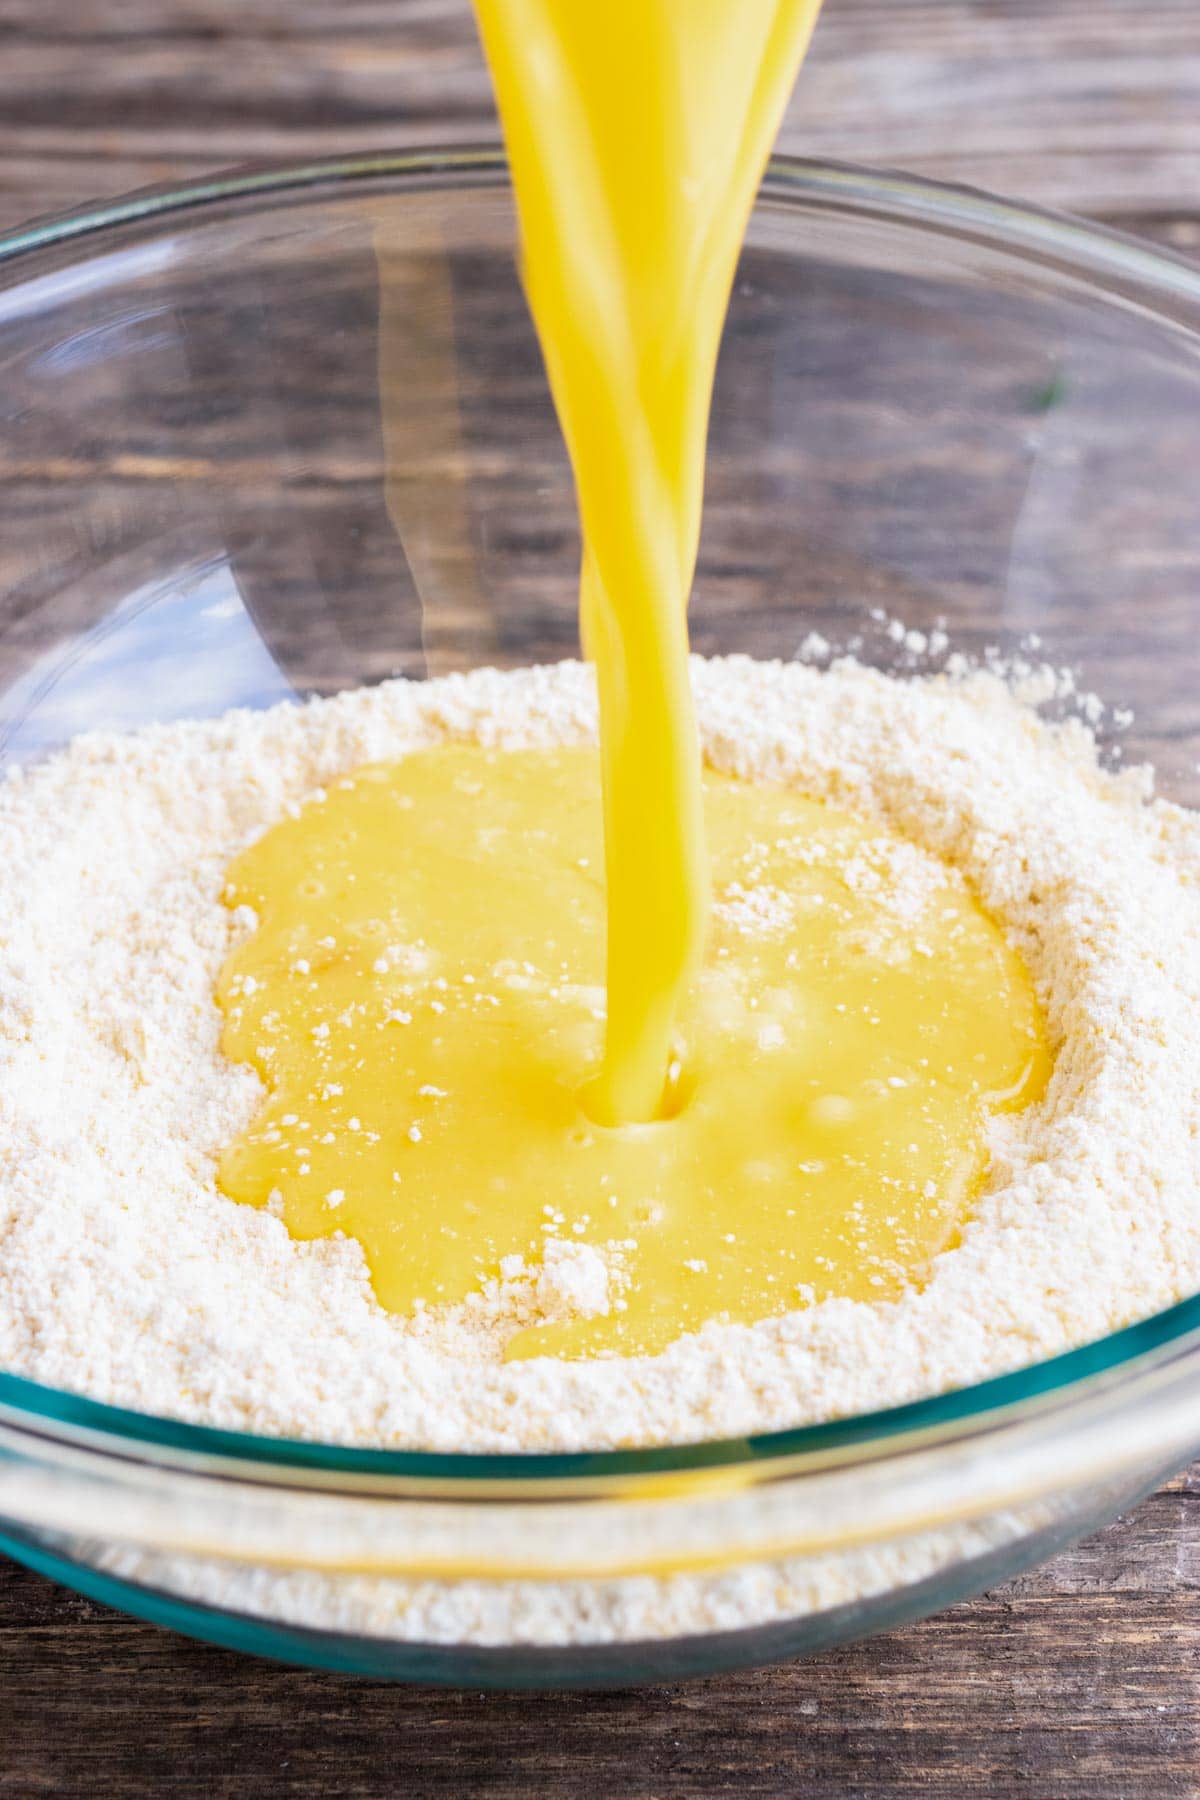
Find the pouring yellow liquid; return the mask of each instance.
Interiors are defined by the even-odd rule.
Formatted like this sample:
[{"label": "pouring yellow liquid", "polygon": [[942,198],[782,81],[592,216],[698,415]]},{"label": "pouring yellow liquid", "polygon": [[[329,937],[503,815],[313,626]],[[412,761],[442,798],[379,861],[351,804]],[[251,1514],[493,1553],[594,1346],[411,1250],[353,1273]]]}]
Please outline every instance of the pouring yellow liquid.
[{"label": "pouring yellow liquid", "polygon": [[[583,544],[580,621],[599,684],[600,750],[504,752],[451,744],[357,772],[269,832],[229,869],[226,900],[256,910],[258,930],[230,956],[219,985],[227,1054],[256,1067],[268,1091],[262,1114],[221,1159],[220,1184],[231,1197],[276,1208],[300,1238],[345,1232],[362,1244],[380,1302],[399,1312],[464,1302],[499,1277],[528,1285],[532,1318],[506,1345],[510,1357],[654,1352],[712,1318],[751,1321],[834,1295],[883,1300],[922,1278],[968,1216],[986,1167],[987,1118],[1037,1098],[1050,1068],[1040,1012],[1023,965],[959,880],[886,831],[781,789],[703,775],[688,679],[686,614],[700,525],[706,426],[717,347],[747,214],[818,7],[808,0],[476,0],[506,133],[521,223],[525,281],[577,484]],[[888,874],[908,858],[927,871],[928,901],[909,914],[888,906]],[[544,1291],[549,1246],[587,1277],[565,1309]]]},{"label": "pouring yellow liquid", "polygon": [[677,1006],[701,956],[708,904],[698,749],[687,671],[687,609],[700,529],[706,432],[715,364],[735,265],[759,180],[820,8],[816,0],[479,0],[475,6],[499,104],[519,210],[526,286],[575,477],[584,545],[581,608],[585,644],[596,664],[600,704],[608,919],[606,1055],[590,1109],[606,1122],[649,1120],[659,1114]]}]

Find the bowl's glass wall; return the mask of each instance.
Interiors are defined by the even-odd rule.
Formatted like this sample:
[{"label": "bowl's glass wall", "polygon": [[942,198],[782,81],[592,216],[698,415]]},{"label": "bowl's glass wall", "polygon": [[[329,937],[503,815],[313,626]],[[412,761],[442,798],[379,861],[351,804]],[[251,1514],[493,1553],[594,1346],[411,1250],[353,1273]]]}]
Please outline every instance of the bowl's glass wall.
[{"label": "bowl's glass wall", "polygon": [[[121,725],[383,679],[574,654],[578,541],[569,474],[517,274],[509,197],[499,184],[388,190],[385,182],[127,226],[103,238],[0,267],[0,671],[6,754],[34,755],[82,726]],[[781,195],[756,212],[736,283],[714,399],[706,518],[692,618],[698,650],[790,657],[813,628],[840,643],[865,633],[865,655],[896,660],[872,607],[923,628],[943,619],[956,647],[977,651],[1037,634],[1050,661],[1079,668],[1085,685],[1135,714],[1124,753],[1151,756],[1178,797],[1192,795],[1200,738],[1194,596],[1200,589],[1200,363],[1195,336],[1174,318],[973,236],[957,221],[880,217],[819,190]]]},{"label": "bowl's glass wall", "polygon": [[[510,203],[497,166],[396,172],[381,164],[361,179],[296,182],[147,214],[0,261],[0,758],[37,757],[81,729],[120,728],[375,681],[575,655],[578,544],[571,483],[517,274]],[[1200,800],[1195,597],[1200,591],[1200,280],[1181,265],[1062,224],[920,185],[781,166],[756,209],[734,294],[714,399],[706,518],[692,616],[696,649],[791,658],[814,633],[892,667],[922,661],[886,627],[945,628],[952,649],[1029,653],[1072,669],[1113,708],[1100,724],[1114,755],[1152,760],[1174,798]],[[193,1614],[195,1568],[262,1519],[280,1560],[314,1567],[312,1509],[332,1508],[329,1565],[357,1528],[383,1533],[392,1569],[405,1569],[415,1527],[396,1491],[369,1517],[314,1465],[290,1490],[239,1485],[232,1447],[220,1466],[164,1436],[155,1455],[46,1410],[46,1442],[0,1406],[0,1517],[11,1549],[119,1600],[132,1579],[145,1612],[239,1643],[348,1666],[476,1680],[625,1679],[814,1647],[951,1599],[1101,1520],[1199,1439],[1194,1350],[1171,1330],[1139,1351],[1172,1359],[1149,1396],[1120,1381],[1052,1418],[979,1422],[982,1443],[944,1442],[892,1425],[896,1463],[867,1477],[850,1450],[832,1472],[810,1448],[760,1496],[709,1514],[714,1559],[743,1519],[746,1553],[805,1538],[823,1558],[890,1551],[950,1519],[971,1525],[924,1574],[882,1579],[844,1607],[815,1606],[736,1644],[704,1641],[480,1664],[477,1650],[339,1641],[296,1627],[257,1638],[235,1555],[227,1612]],[[638,1515],[593,1495],[561,1537],[607,1552]],[[481,1491],[475,1541],[499,1523]],[[547,1515],[529,1507],[521,1542],[533,1544]],[[892,1511],[868,1516],[867,1494],[888,1494]],[[658,1517],[636,1554],[674,1527]]]},{"label": "bowl's glass wall", "polygon": [[[580,1641],[555,1641],[554,1625],[533,1628],[536,1607],[515,1608],[518,1629],[512,1642],[491,1638],[479,1628],[464,1641],[426,1611],[419,1634],[404,1622],[413,1607],[421,1611],[420,1583],[296,1570],[282,1583],[261,1569],[209,1557],[155,1556],[125,1543],[31,1531],[0,1531],[0,1550],[92,1597],[160,1624],[239,1649],[292,1661],[395,1678],[478,1687],[599,1687],[668,1680],[815,1653],[847,1640],[896,1627],[1005,1580],[1110,1520],[1150,1487],[1147,1478],[1077,1494],[1029,1514],[987,1514],[969,1524],[798,1559],[714,1572],[698,1600],[675,1594],[676,1630],[658,1584],[639,1577],[620,1582],[593,1580],[586,1585],[587,1633]],[[758,1588],[764,1619],[754,1626],[730,1624],[737,1584]],[[654,1635],[637,1629],[639,1599],[659,1625]]]}]

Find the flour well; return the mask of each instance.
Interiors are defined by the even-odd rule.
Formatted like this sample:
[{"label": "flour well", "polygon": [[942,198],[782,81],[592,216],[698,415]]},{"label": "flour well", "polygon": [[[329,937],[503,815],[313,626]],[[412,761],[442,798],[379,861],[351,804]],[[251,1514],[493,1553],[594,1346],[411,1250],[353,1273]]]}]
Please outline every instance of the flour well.
[{"label": "flour well", "polygon": [[[658,1357],[594,1363],[499,1362],[505,1337],[527,1320],[606,1305],[605,1270],[591,1257],[538,1269],[507,1260],[501,1279],[453,1311],[396,1318],[375,1303],[358,1245],[347,1239],[294,1243],[277,1217],[227,1201],[213,1185],[214,1160],[258,1104],[257,1079],[222,1058],[211,985],[234,936],[253,926],[219,901],[228,859],[323,782],[449,735],[519,746],[588,740],[595,732],[591,678],[578,664],[389,685],[317,702],[110,737],[90,736],[0,787],[0,916],[5,920],[0,1025],[0,1366],[134,1408],[254,1431],[380,1445],[522,1450],[659,1443],[771,1429],[905,1400],[1041,1358],[1129,1322],[1200,1287],[1197,1121],[1200,1117],[1200,822],[1151,794],[1146,773],[1105,774],[1082,723],[1045,724],[990,672],[898,681],[845,660],[826,670],[734,660],[693,665],[705,752],[717,769],[794,784],[902,832],[913,855],[864,856],[856,880],[886,908],[921,906],[932,883],[965,875],[1025,956],[1046,1008],[1058,1063],[1045,1101],[995,1127],[990,1181],[960,1246],[942,1256],[927,1287],[886,1305],[832,1300],[749,1328],[712,1324]],[[750,886],[718,898],[748,930],[770,930],[788,896]]]}]

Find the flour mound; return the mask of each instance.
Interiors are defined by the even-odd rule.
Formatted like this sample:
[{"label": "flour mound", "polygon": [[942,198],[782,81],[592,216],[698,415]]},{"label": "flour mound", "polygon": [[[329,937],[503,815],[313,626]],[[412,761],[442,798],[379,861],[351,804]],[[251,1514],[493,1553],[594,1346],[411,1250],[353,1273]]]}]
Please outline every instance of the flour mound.
[{"label": "flour mound", "polygon": [[[993,672],[898,680],[842,659],[827,670],[738,660],[693,663],[705,753],[718,770],[779,781],[877,820],[927,855],[864,857],[857,879],[902,910],[926,903],[931,854],[967,879],[1025,957],[1045,1006],[1057,1063],[1044,1101],[994,1126],[989,1183],[959,1246],[941,1256],[926,1287],[883,1305],[833,1299],[751,1327],[712,1324],[657,1357],[586,1363],[500,1361],[505,1338],[531,1319],[602,1311],[608,1303],[603,1266],[510,1267],[465,1305],[404,1320],[376,1304],[358,1244],[343,1238],[295,1243],[275,1215],[228,1202],[213,1182],[217,1153],[248,1124],[261,1098],[256,1077],[222,1058],[212,984],[231,944],[253,927],[219,900],[228,860],[313,789],[357,767],[456,735],[514,747],[588,741],[596,729],[591,677],[579,664],[385,685],[303,705],[80,740],[0,787],[0,1367],[132,1408],[266,1434],[447,1450],[565,1450],[743,1435],[904,1401],[1051,1355],[1163,1307],[1200,1286],[1200,820],[1152,796],[1146,772],[1105,773],[1083,723],[1046,724]],[[747,890],[719,897],[743,929],[770,932],[788,896]]]}]

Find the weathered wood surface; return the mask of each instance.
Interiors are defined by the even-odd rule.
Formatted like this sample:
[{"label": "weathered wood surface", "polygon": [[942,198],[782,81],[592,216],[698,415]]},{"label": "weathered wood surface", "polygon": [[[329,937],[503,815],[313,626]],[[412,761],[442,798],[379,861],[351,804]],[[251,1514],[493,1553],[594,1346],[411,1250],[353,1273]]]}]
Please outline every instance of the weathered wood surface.
[{"label": "weathered wood surface", "polygon": [[[40,0],[0,0],[0,225],[92,197],[257,157],[291,157],[490,135],[494,128],[489,90],[465,0]],[[1195,207],[1200,150],[1200,13],[1193,0],[829,0],[784,129],[783,146],[798,152],[898,166],[1094,213],[1179,217],[1186,226]]]},{"label": "weathered wood surface", "polygon": [[[254,1663],[126,1621],[7,1564],[0,1565],[0,1794],[360,1794],[460,1792],[665,1795],[742,1790],[759,1794],[1085,1797],[1098,1800],[1171,1800],[1200,1793],[1200,1474],[1193,1470],[1103,1534],[1006,1587],[924,1624],[801,1664],[684,1687],[587,1697],[498,1698],[397,1689]],[[241,161],[491,135],[488,88],[462,0],[0,0],[0,226],[101,195]],[[1194,0],[831,0],[784,134],[788,149],[896,165],[1092,212],[1187,247],[1200,246],[1200,9]]]},{"label": "weathered wood surface", "polygon": [[926,1800],[1194,1800],[1200,1768],[1197,1649],[1200,1638],[1200,1486],[1175,1483],[1091,1542],[992,1594],[901,1632],[788,1666],[685,1685],[589,1695],[498,1696],[403,1688],[255,1663],[124,1620],[10,1566],[0,1569],[0,1793],[245,1796],[495,1794],[663,1797],[698,1794],[788,1795],[823,1800],[911,1795]]}]

